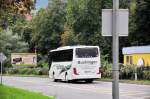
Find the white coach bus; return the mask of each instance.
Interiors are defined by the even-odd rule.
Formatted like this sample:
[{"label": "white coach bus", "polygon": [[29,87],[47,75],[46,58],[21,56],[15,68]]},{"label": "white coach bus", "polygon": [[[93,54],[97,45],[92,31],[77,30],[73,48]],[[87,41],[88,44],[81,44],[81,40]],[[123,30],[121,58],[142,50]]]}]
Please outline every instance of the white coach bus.
[{"label": "white coach bus", "polygon": [[101,78],[101,74],[99,69],[100,67],[100,51],[98,46],[64,46],[66,47],[61,47],[54,50],[51,50],[49,53],[49,77],[53,79],[55,81],[61,80],[66,81],[70,81],[83,80],[89,83],[92,83],[94,79],[96,79]]}]

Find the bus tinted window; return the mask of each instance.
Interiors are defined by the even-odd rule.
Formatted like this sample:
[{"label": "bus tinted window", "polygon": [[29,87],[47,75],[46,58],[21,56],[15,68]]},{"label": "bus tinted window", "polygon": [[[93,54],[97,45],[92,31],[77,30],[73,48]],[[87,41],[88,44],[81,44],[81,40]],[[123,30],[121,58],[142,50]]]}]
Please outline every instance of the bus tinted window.
[{"label": "bus tinted window", "polygon": [[76,57],[80,58],[84,58],[97,57],[98,55],[98,49],[96,48],[77,48],[76,51]]},{"label": "bus tinted window", "polygon": [[73,55],[73,50],[71,49],[69,50],[65,50],[52,52],[52,61],[55,62],[59,62],[68,61],[72,61]]}]

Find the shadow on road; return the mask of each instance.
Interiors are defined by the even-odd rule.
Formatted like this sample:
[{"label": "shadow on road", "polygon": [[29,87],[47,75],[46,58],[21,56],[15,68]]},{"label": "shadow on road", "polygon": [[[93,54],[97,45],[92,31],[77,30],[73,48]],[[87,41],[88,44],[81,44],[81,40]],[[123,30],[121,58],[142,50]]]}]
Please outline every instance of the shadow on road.
[{"label": "shadow on road", "polygon": [[75,84],[98,84],[98,82],[94,82],[90,83],[83,81],[58,81],[58,82],[62,83]]}]

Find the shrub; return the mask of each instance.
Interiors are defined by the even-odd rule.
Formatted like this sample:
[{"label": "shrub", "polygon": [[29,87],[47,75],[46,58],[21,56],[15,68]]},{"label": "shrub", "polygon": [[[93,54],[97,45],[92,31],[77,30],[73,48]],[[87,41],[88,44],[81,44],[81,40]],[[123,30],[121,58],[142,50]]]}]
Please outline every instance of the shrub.
[{"label": "shrub", "polygon": [[134,65],[124,65],[120,64],[119,68],[120,66],[120,70],[119,75],[120,79],[134,79],[134,75],[136,71],[136,66]]},{"label": "shrub", "polygon": [[143,73],[143,77],[148,80],[150,80],[150,71],[146,70],[144,70]]},{"label": "shrub", "polygon": [[28,67],[31,68],[36,67],[36,65],[32,64],[17,64],[12,66],[17,68],[22,67],[27,67],[28,69]]},{"label": "shrub", "polygon": [[[30,70],[31,72],[31,68],[9,68],[8,70],[8,74],[28,74],[29,72]],[[31,73],[30,72],[30,74],[31,74]]]},{"label": "shrub", "polygon": [[45,68],[36,68],[26,67],[23,67],[19,68],[11,68],[7,69],[7,74],[17,74],[30,75],[48,75],[48,68],[44,67]]},{"label": "shrub", "polygon": [[39,73],[39,75],[48,75],[48,73],[49,69],[45,67],[44,68],[40,68]]},{"label": "shrub", "polygon": [[42,60],[38,62],[37,67],[48,67],[48,62],[44,60]]},{"label": "shrub", "polygon": [[38,57],[37,62],[38,60],[37,67],[48,67],[48,56],[46,55],[47,56],[43,56],[39,54]]},{"label": "shrub", "polygon": [[4,66],[8,68],[9,66],[9,68],[12,67],[11,62],[11,60],[9,56],[4,62],[4,64],[3,62]]},{"label": "shrub", "polygon": [[101,73],[102,73],[102,77],[107,78],[111,78],[112,76],[112,64],[110,64],[107,62],[105,62],[100,69]]},{"label": "shrub", "polygon": [[27,68],[22,68],[18,69],[18,74],[25,74],[30,70]]},{"label": "shrub", "polygon": [[38,69],[36,68],[20,68],[18,74],[22,74],[31,75],[38,75],[39,73]]},{"label": "shrub", "polygon": [[[140,79],[149,80],[150,78],[150,67],[146,66],[148,67],[142,67],[144,66],[139,67],[135,65],[127,65],[119,64],[120,71],[119,72],[119,78],[122,79],[135,79],[135,73],[137,73],[137,78]],[[109,64],[108,62],[104,62],[106,63],[103,63],[103,65],[100,69],[102,73],[102,77],[107,78],[111,78],[112,76],[112,64]]]},{"label": "shrub", "polygon": [[6,73],[11,74],[16,74],[20,71],[18,69],[14,68],[10,68],[6,71],[9,71]]},{"label": "shrub", "polygon": [[149,73],[150,71],[150,67],[145,67],[143,66],[139,67],[135,65],[124,65],[120,66],[120,79],[134,79],[135,75],[136,72],[137,74],[137,78],[140,79],[148,80],[150,77]]}]

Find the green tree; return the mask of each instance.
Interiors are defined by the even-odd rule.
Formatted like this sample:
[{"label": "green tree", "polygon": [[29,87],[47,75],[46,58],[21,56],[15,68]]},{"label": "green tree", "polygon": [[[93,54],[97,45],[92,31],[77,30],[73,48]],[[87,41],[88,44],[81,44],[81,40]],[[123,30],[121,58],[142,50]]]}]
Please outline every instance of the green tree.
[{"label": "green tree", "polygon": [[61,42],[60,40],[61,46],[68,46],[75,45],[77,41],[76,40],[75,36],[72,30],[67,27],[64,26],[64,31],[61,35]]},{"label": "green tree", "polygon": [[0,0],[0,27],[4,28],[5,29],[10,25],[14,24],[18,17],[19,16],[25,17],[25,15],[30,14],[30,11],[35,8],[33,7],[36,5],[34,5],[36,2],[36,0]]},{"label": "green tree", "polygon": [[33,52],[34,50],[34,46],[32,42],[31,43],[32,33],[33,29],[30,24],[30,21],[28,21],[24,18],[23,17],[19,17],[14,25],[11,26],[11,28],[13,32],[13,34],[18,34],[16,35],[20,36],[21,39],[27,43],[28,43],[29,47],[29,52]]},{"label": "green tree", "polygon": [[74,40],[75,44],[88,45],[99,45],[103,54],[110,53],[111,53],[111,50],[107,50],[111,48],[111,39],[109,38],[105,38],[101,36],[101,10],[105,8],[111,8],[112,6],[112,1],[110,0],[68,0],[67,7],[67,13],[66,17],[67,23],[67,27],[72,30],[72,31],[74,35]]},{"label": "green tree", "polygon": [[135,15],[136,15],[135,18],[136,27],[135,31],[131,34],[132,41],[131,39],[132,43],[132,44],[137,45],[149,45],[150,39],[149,40],[150,36],[150,27],[149,29],[150,25],[150,21],[149,23],[150,19],[150,9],[149,11],[150,7],[150,1],[148,0],[137,0],[136,3],[137,1],[137,6],[135,12],[136,10]]},{"label": "green tree", "polygon": [[6,54],[4,55],[10,56],[10,53],[15,52],[27,52],[28,50],[28,44],[21,40],[21,38],[17,35],[13,35],[12,31],[9,29],[5,30],[4,30],[0,32],[0,52],[2,52]]},{"label": "green tree", "polygon": [[56,48],[60,46],[61,35],[64,31],[65,15],[65,3],[60,0],[52,0],[49,4],[47,8],[45,9],[40,10],[32,21],[31,25],[33,29],[32,40],[32,41],[35,45],[35,46],[40,53],[45,54],[51,49],[52,49]]}]

